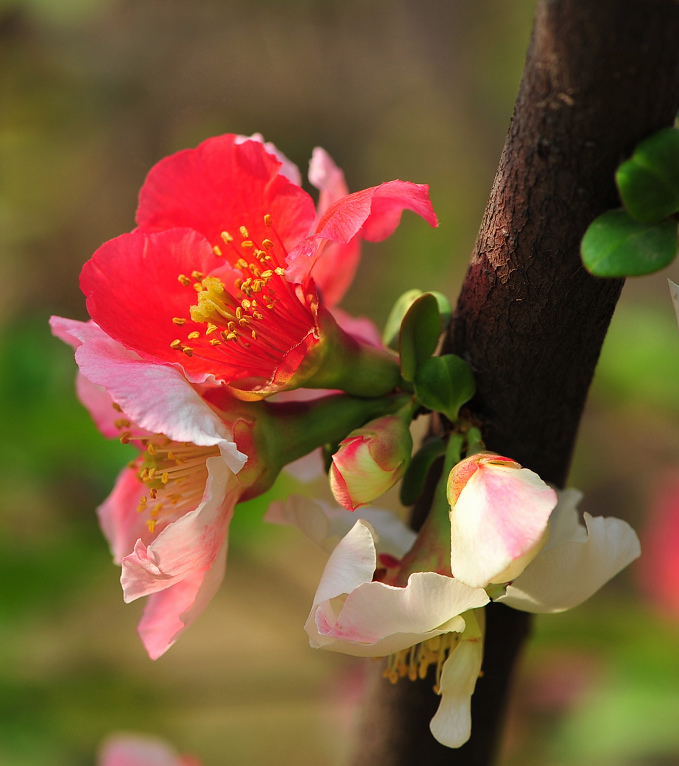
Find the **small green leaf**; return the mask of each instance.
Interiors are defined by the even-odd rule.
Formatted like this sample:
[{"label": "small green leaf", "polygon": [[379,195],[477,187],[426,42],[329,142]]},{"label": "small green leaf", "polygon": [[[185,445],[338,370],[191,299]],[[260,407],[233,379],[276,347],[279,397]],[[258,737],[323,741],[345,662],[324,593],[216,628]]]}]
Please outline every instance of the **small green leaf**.
[{"label": "small green leaf", "polygon": [[413,303],[423,292],[417,289],[411,289],[402,294],[396,301],[387,319],[384,329],[382,337],[384,344],[392,348],[397,348],[400,329],[403,319],[408,310]]},{"label": "small green leaf", "polygon": [[424,406],[432,410],[443,413],[450,421],[455,421],[458,416],[459,409],[463,404],[471,399],[475,391],[475,383],[473,374],[469,366],[459,357],[455,355],[445,355],[440,357],[433,357],[426,360],[418,367],[414,380],[416,396]]},{"label": "small green leaf", "polygon": [[666,128],[654,134],[637,146],[632,157],[621,165],[616,172],[616,181],[624,206],[632,217],[641,223],[657,223],[679,210],[679,130],[672,128]]},{"label": "small green leaf", "polygon": [[582,259],[586,269],[595,276],[611,277],[637,276],[653,273],[668,265],[676,256],[678,244],[676,223],[668,221],[656,224],[644,224],[634,220],[624,210],[618,209],[609,211],[595,219],[586,231],[581,244]]},{"label": "small green leaf", "polygon": [[438,305],[440,316],[441,328],[441,332],[445,332],[448,328],[452,319],[452,307],[448,298],[442,293],[435,291],[431,291],[431,294],[436,298]]},{"label": "small green leaf", "polygon": [[424,442],[420,449],[414,454],[403,478],[400,493],[401,502],[405,507],[414,504],[423,490],[429,470],[436,459],[443,456],[446,451],[446,443],[439,437],[433,437]]},{"label": "small green leaf", "polygon": [[413,382],[416,370],[420,364],[431,356],[436,349],[441,331],[440,317],[437,299],[430,293],[425,293],[417,298],[409,308],[402,322],[399,339],[399,345],[402,377],[407,381]]}]

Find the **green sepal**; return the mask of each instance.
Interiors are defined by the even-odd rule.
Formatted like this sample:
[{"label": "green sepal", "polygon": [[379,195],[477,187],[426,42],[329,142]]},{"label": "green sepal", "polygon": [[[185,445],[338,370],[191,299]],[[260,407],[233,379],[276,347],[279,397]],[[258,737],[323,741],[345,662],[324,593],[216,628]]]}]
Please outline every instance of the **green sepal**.
[{"label": "green sepal", "polygon": [[451,354],[427,359],[417,368],[414,382],[416,396],[424,406],[432,410],[443,413],[448,419],[454,422],[458,416],[459,408],[465,403],[471,399],[475,392],[475,385],[474,376],[469,366],[460,357]]},{"label": "green sepal", "polygon": [[618,209],[607,212],[595,219],[586,231],[581,244],[581,253],[584,266],[593,275],[601,277],[614,277],[637,276],[653,273],[667,266],[677,254],[677,224],[672,221],[666,221],[655,224],[645,224],[634,220],[625,210]]},{"label": "green sepal", "polygon": [[412,289],[405,292],[397,299],[392,308],[388,317],[383,331],[382,338],[384,345],[392,348],[397,349],[399,336],[401,325],[406,314],[413,303],[423,292],[418,289]]},{"label": "green sepal", "polygon": [[401,373],[406,381],[413,382],[417,368],[435,352],[441,332],[441,323],[438,302],[435,296],[430,293],[426,293],[419,296],[412,304],[405,315],[400,329],[399,342]]},{"label": "green sepal", "polygon": [[400,494],[401,503],[405,506],[413,505],[423,490],[429,470],[436,459],[444,455],[446,450],[446,443],[439,437],[434,437],[427,440],[413,456],[407,470],[403,477]]},{"label": "green sepal", "polygon": [[658,223],[679,210],[679,130],[670,127],[655,133],[637,146],[631,158],[619,166],[615,176],[621,199],[629,214],[636,220],[643,223]]}]

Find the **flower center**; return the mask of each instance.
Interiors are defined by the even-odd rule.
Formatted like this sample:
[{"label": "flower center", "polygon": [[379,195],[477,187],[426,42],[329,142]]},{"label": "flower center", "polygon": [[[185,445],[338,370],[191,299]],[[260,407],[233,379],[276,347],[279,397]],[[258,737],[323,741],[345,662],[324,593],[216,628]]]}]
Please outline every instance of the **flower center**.
[{"label": "flower center", "polygon": [[[266,237],[259,244],[251,238],[245,225],[239,228],[240,240],[238,244],[231,234],[223,230],[224,252],[218,245],[213,248],[216,255],[225,258],[237,275],[231,290],[219,276],[207,275],[195,270],[189,276],[181,274],[177,278],[182,285],[193,288],[197,293],[197,303],[189,308],[191,330],[183,341],[180,337],[170,343],[170,347],[189,356],[198,356],[214,361],[224,361],[225,354],[230,365],[243,368],[242,377],[257,376],[269,377],[290,350],[298,345],[316,326],[315,315],[319,299],[312,285],[306,291],[302,285],[292,284],[285,279],[285,248],[272,226],[271,216],[265,216],[265,221],[277,243]],[[180,328],[190,320],[185,317],[174,317],[172,322]]]},{"label": "flower center", "polygon": [[[136,426],[123,416],[114,422],[121,432],[120,441],[125,444],[133,441],[141,445],[143,451],[129,465],[147,489],[139,501],[138,512],[148,514],[147,526],[152,534],[158,522],[171,516],[176,517],[196,508],[202,500],[208,475],[206,462],[209,457],[220,455],[218,446],[208,447],[198,446],[189,442],[175,442],[161,434],[153,435],[135,430]],[[115,410],[120,410],[119,406],[114,404]]]},{"label": "flower center", "polygon": [[459,643],[460,635],[454,632],[449,632],[431,638],[426,641],[395,653],[389,656],[387,666],[382,675],[394,685],[399,679],[407,676],[411,681],[426,679],[430,666],[434,665],[436,669],[434,691],[440,694],[440,681],[443,666],[446,660]]}]

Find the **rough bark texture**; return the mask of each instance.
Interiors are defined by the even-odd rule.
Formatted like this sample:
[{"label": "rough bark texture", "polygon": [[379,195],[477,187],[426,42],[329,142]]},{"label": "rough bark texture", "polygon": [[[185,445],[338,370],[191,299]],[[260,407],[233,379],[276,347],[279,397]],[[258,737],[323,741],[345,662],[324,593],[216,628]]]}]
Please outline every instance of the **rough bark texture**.
[{"label": "rough bark texture", "polygon": [[[679,3],[673,0],[543,0],[539,3],[525,70],[507,140],[445,350],[467,358],[477,375],[477,394],[470,407],[481,420],[488,448],[516,459],[556,485],[565,484],[577,429],[606,330],[622,287],[622,280],[596,280],[580,266],[579,244],[586,227],[600,212],[619,205],[613,178],[615,168],[647,134],[671,124],[679,104]],[[472,702],[472,739],[457,751],[438,746],[429,733],[428,724],[439,702],[428,682],[400,682],[394,687],[374,675],[353,766],[484,765],[494,763],[512,668],[529,627],[528,615],[493,604],[488,610],[484,670]]]}]

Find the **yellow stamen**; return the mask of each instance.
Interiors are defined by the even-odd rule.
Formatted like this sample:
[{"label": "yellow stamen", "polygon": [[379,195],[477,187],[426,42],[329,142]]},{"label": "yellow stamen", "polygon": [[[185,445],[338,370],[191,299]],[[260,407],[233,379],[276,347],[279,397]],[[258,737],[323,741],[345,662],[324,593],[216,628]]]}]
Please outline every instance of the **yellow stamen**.
[{"label": "yellow stamen", "polygon": [[270,214],[266,214],[264,217],[264,222],[267,227],[270,227],[272,224],[272,218]]}]

